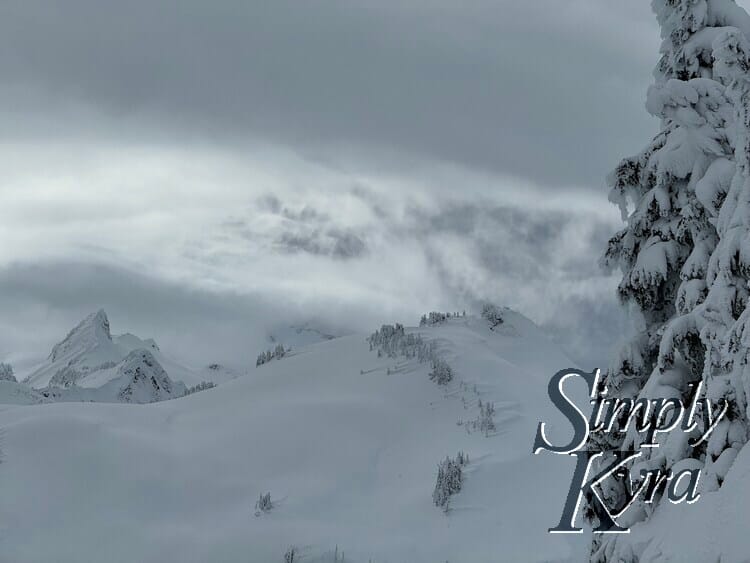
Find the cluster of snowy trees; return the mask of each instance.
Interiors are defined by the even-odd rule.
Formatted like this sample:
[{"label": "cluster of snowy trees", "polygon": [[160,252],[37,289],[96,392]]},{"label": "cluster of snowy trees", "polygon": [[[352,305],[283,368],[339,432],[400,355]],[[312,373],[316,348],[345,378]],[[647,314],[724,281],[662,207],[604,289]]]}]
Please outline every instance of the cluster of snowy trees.
[{"label": "cluster of snowy trees", "polygon": [[[479,411],[475,419],[466,422],[461,419],[457,421],[457,426],[463,426],[469,434],[473,431],[479,431],[488,437],[497,431],[495,420],[496,411],[494,402],[483,402],[475,385],[470,389],[478,398],[477,406]],[[463,381],[459,385],[461,392],[470,388]],[[462,402],[465,410],[469,408],[469,403],[467,403],[465,396],[462,396]]]},{"label": "cluster of snowy trees", "polygon": [[462,468],[469,462],[468,456],[460,451],[455,458],[448,457],[439,463],[436,484],[433,493],[433,503],[447,512],[449,508],[450,496],[457,493],[461,490],[463,479],[463,472]]},{"label": "cluster of snowy trees", "polygon": [[481,313],[482,318],[483,318],[489,322],[490,328],[492,330],[498,326],[504,323],[504,319],[502,313],[502,309],[497,306],[489,303],[483,305]]},{"label": "cluster of snowy trees", "polygon": [[0,381],[6,381],[17,382],[17,381],[14,375],[14,371],[12,365],[6,363],[0,362]]},{"label": "cluster of snowy trees", "polygon": [[375,331],[368,339],[370,351],[377,350],[379,357],[385,356],[391,358],[401,357],[410,358],[416,358],[421,362],[430,361],[436,357],[435,342],[426,343],[420,335],[406,332],[402,324],[397,323],[393,325],[382,325],[381,329]]},{"label": "cluster of snowy trees", "polygon": [[277,344],[274,349],[270,349],[266,351],[259,354],[256,360],[256,368],[274,359],[280,359],[284,357],[288,351],[284,347],[282,344]]},{"label": "cluster of snowy trees", "polygon": [[483,403],[480,398],[478,403],[479,411],[477,418],[469,423],[470,427],[474,430],[481,432],[486,436],[488,436],[497,431],[497,430],[494,418],[496,412],[494,403],[488,401],[488,402]]},{"label": "cluster of snowy trees", "polygon": [[421,335],[412,333],[406,333],[404,326],[398,323],[394,325],[384,325],[367,339],[371,350],[377,350],[378,357],[386,356],[390,358],[402,357],[418,359],[420,363],[431,362],[430,379],[440,385],[445,385],[453,379],[453,370],[449,364],[438,355],[435,341],[425,342]]},{"label": "cluster of snowy trees", "polygon": [[425,327],[437,325],[443,323],[451,318],[465,317],[466,315],[464,310],[460,315],[457,311],[452,313],[448,312],[444,313],[432,311],[426,315],[422,315],[419,327]]},{"label": "cluster of snowy trees", "polygon": [[[701,381],[703,392],[715,402],[729,401],[729,410],[707,442],[693,448],[681,432],[660,434],[660,448],[644,449],[639,462],[643,470],[668,469],[688,459],[701,463],[704,491],[720,487],[732,462],[749,437],[748,400],[750,393],[750,310],[748,306],[750,271],[750,16],[732,0],[652,0],[663,40],[654,83],[648,91],[646,109],[661,120],[660,130],[638,155],[623,159],[608,179],[611,201],[619,206],[626,224],[609,242],[603,263],[622,272],[617,294],[637,321],[638,331],[623,345],[601,380],[611,397],[622,399],[680,398],[687,405],[693,388]],[[596,537],[592,550],[592,561],[636,561],[630,547],[619,549],[617,534]],[[595,435],[594,451],[638,450],[645,437],[632,428],[625,433]],[[614,512],[632,499],[631,483],[610,479],[601,494]],[[647,519],[658,504],[636,499],[622,523],[628,525]],[[701,421],[694,432],[701,435],[706,429]],[[595,513],[588,511],[593,524],[598,523]],[[601,465],[610,463],[605,455]]]},{"label": "cluster of snowy trees", "polygon": [[453,378],[453,371],[449,364],[444,360],[440,358],[435,358],[432,362],[432,368],[429,375],[430,379],[440,385],[447,385]]},{"label": "cluster of snowy trees", "polygon": [[199,392],[207,390],[216,387],[216,384],[212,382],[202,381],[194,386],[190,387],[185,391],[184,396],[190,395]]}]

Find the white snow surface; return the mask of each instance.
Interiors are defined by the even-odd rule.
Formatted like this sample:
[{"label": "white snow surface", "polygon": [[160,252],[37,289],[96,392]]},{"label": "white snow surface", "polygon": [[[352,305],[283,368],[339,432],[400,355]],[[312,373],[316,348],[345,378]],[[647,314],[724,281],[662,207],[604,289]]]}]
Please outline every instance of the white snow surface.
[{"label": "white snow surface", "polygon": [[[28,406],[0,405],[3,456],[0,465],[0,561],[14,562],[281,562],[288,546],[297,546],[304,562],[329,562],[336,546],[350,563],[467,563],[584,561],[589,546],[587,537],[550,535],[546,530],[558,523],[573,471],[572,457],[530,452],[538,421],[552,422],[552,439],[567,439],[568,425],[548,402],[547,387],[551,374],[572,364],[528,319],[507,311],[505,324],[492,332],[483,318],[457,318],[431,328],[407,329],[437,343],[439,353],[454,369],[455,379],[445,388],[428,380],[429,365],[401,358],[378,358],[360,333],[296,349],[288,356],[250,371],[250,375],[186,397],[154,404],[57,403]],[[439,461],[462,450],[470,456],[462,491],[453,497],[447,515],[433,505],[431,498]],[[456,424],[477,417],[477,399],[496,402],[498,433],[488,437]],[[259,495],[270,491],[274,509],[257,517],[253,506]]]},{"label": "white snow surface", "polygon": [[718,491],[708,492],[702,491],[699,499],[692,504],[683,503],[675,505],[668,502],[660,503],[648,521],[635,525],[629,534],[618,538],[620,551],[627,545],[640,555],[642,563],[701,563],[705,562],[746,563],[750,558],[750,539],[747,532],[747,516],[750,503],[750,449],[745,446],[733,460],[728,460],[731,464],[722,487]]}]

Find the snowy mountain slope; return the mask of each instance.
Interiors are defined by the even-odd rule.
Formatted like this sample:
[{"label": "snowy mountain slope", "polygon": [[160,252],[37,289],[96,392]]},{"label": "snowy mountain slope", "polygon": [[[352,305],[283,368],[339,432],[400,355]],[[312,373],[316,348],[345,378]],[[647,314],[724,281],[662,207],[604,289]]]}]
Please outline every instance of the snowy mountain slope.
[{"label": "snowy mountain slope", "polygon": [[146,350],[151,354],[157,363],[161,365],[173,381],[181,381],[190,387],[204,381],[222,383],[232,378],[232,374],[226,370],[212,370],[198,371],[190,369],[164,355],[153,339],[141,339],[133,334],[111,335],[108,317],[102,309],[85,318],[59,343],[54,346],[47,360],[38,366],[23,381],[30,386],[37,389],[49,387],[68,387],[73,384],[83,388],[94,388],[99,387],[121,376],[121,364],[133,351]]},{"label": "snowy mountain slope", "polygon": [[[455,378],[445,389],[428,380],[429,366],[413,359],[378,357],[361,333],[315,344],[252,371],[249,376],[185,398],[150,405],[58,404],[21,407],[0,406],[0,428],[4,428],[4,462],[0,467],[0,559],[20,563],[35,561],[188,562],[280,562],[289,545],[297,545],[306,561],[315,562],[338,545],[350,562],[469,563],[508,561],[582,561],[589,544],[583,537],[566,538],[545,532],[558,521],[573,469],[567,456],[533,456],[530,451],[538,420],[555,421],[545,393],[550,374],[571,364],[562,354],[519,315],[508,321],[507,333],[490,330],[484,320],[468,317],[413,331],[437,342],[438,351],[454,368]],[[470,455],[463,490],[453,498],[448,515],[431,503],[438,461],[461,450]],[[478,399],[496,402],[498,432],[488,437],[456,423],[476,417]],[[270,492],[275,507],[256,518],[253,505],[261,493]]]}]

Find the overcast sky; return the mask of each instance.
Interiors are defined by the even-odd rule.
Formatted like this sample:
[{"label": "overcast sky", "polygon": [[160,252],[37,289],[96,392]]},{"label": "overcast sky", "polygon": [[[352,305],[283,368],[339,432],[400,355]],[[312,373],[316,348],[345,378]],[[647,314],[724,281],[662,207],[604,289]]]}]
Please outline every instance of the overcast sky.
[{"label": "overcast sky", "polygon": [[608,202],[603,178],[619,159],[640,149],[658,126],[642,107],[659,48],[659,32],[646,0],[559,0],[261,1],[194,1],[5,0],[0,3],[0,357],[22,365],[45,354],[79,318],[101,306],[108,311],[114,332],[130,330],[194,361],[248,361],[269,325],[311,319],[367,330],[386,320],[413,323],[427,310],[469,308],[485,298],[515,307],[556,334],[574,359],[590,367],[603,360],[620,329],[613,279],[595,265],[609,235],[619,226],[619,214]]}]

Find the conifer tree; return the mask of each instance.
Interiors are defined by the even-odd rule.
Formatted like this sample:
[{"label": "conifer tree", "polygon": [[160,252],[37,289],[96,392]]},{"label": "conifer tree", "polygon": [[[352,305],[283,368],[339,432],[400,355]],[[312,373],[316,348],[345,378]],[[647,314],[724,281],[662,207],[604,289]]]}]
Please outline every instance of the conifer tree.
[{"label": "conifer tree", "polygon": [[17,381],[14,375],[14,371],[11,364],[0,362],[0,381],[5,380],[13,382]]},{"label": "conifer tree", "polygon": [[[739,448],[747,441],[746,391],[750,382],[746,369],[750,346],[750,316],[746,309],[750,276],[750,160],[749,154],[750,48],[750,17],[731,0],[652,0],[652,5],[661,29],[663,42],[654,82],[647,94],[647,111],[660,118],[660,131],[637,156],[624,159],[609,177],[610,200],[619,205],[627,225],[610,240],[603,262],[623,272],[617,292],[639,327],[610,364],[602,381],[610,396],[625,399],[681,398],[687,404],[698,385],[714,402],[720,397],[730,402],[730,413],[703,447],[691,447],[680,432],[660,435],[660,448],[644,449],[637,469],[668,469],[690,457],[704,465],[705,487],[718,488]],[[647,437],[631,426],[627,433],[594,435],[592,450],[638,450]],[[638,560],[631,547],[619,550],[617,537],[600,536],[593,542],[592,561]],[[602,491],[606,504],[615,511],[631,499],[632,487],[625,479],[611,479]],[[618,523],[627,526],[648,518],[660,501],[650,504],[639,498]]]}]

